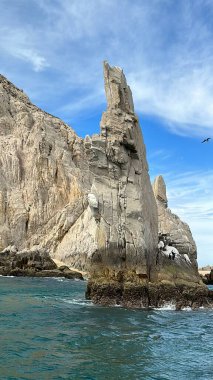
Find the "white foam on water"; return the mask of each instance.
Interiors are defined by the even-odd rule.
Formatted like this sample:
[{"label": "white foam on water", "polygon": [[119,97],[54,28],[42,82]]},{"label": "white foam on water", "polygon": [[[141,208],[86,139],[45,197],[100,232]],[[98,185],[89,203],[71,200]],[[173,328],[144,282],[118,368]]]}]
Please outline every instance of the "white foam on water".
[{"label": "white foam on water", "polygon": [[63,282],[67,279],[64,277],[54,277],[52,278],[59,282]]},{"label": "white foam on water", "polygon": [[[168,303],[161,307],[155,308],[154,309],[154,310],[159,311],[176,310],[176,305],[171,303]],[[185,307],[184,307],[179,311],[185,311],[189,312],[194,310],[189,306]],[[202,306],[196,309],[197,310],[204,310],[209,309]]]},{"label": "white foam on water", "polygon": [[17,277],[15,276],[7,275],[9,276],[4,275],[0,275],[0,277],[8,278],[12,278]]},{"label": "white foam on water", "polygon": [[66,277],[50,277],[46,276],[48,277],[43,277],[41,278],[49,279],[53,279],[59,282],[68,281],[82,281],[82,280],[77,278],[71,279],[70,279]]},{"label": "white foam on water", "polygon": [[64,277],[54,277],[46,276],[44,277],[34,277],[36,278],[43,279],[47,279],[52,280],[52,279],[57,281],[62,282],[66,280],[68,280]]},{"label": "white foam on water", "polygon": [[184,311],[192,311],[192,308],[188,306],[181,309]]},{"label": "white foam on water", "polygon": [[60,299],[64,302],[70,304],[82,306],[93,306],[95,305],[91,302],[93,301],[88,300],[74,299],[70,300],[66,299]]},{"label": "white foam on water", "polygon": [[159,311],[163,310],[165,311],[168,310],[176,310],[176,305],[172,303],[166,303],[161,307],[154,308],[154,310],[161,310]]}]

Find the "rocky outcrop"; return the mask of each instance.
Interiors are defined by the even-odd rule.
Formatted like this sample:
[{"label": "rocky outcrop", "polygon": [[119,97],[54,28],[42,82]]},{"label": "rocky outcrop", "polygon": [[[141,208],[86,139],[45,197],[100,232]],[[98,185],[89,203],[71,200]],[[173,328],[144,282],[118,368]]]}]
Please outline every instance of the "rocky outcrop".
[{"label": "rocky outcrop", "polygon": [[58,268],[57,266],[46,251],[38,250],[27,251],[17,252],[17,248],[15,246],[11,246],[0,252],[0,275],[9,276],[20,276],[43,277],[63,277],[71,279],[79,279],[83,280],[83,276],[79,272],[71,271],[68,267],[64,266]]},{"label": "rocky outcrop", "polygon": [[102,117],[100,134],[85,137],[84,146],[89,168],[89,175],[91,186],[87,196],[88,205],[84,210],[81,216],[70,229],[56,251],[62,256],[64,247],[70,246],[69,254],[79,258],[83,256],[88,259],[92,281],[98,282],[107,281],[116,281],[121,278],[129,279],[142,277],[148,279],[155,277],[155,259],[157,252],[157,211],[148,174],[148,168],[145,155],[145,148],[140,128],[134,110],[131,91],[126,82],[125,76],[120,68],[112,68],[105,62],[104,69],[105,88],[108,108]]},{"label": "rocky outcrop", "polygon": [[[104,68],[105,86],[108,107],[101,120],[101,134],[92,138],[91,147],[93,155],[90,161],[90,170],[94,176],[92,187],[92,209],[97,225],[97,240],[98,250],[91,257],[90,279],[87,290],[87,297],[98,303],[107,304],[117,304],[132,307],[150,307],[161,306],[169,300],[175,302],[178,309],[185,306],[210,305],[212,301],[207,289],[203,286],[196,267],[196,252],[193,247],[189,228],[168,210],[165,184],[162,179],[155,184],[155,196],[157,187],[157,202],[155,202],[149,178],[145,147],[137,117],[134,112],[131,93],[121,69],[117,68],[110,68],[106,63]],[[164,233],[165,243],[162,248],[157,244],[158,222],[156,206],[160,202],[160,224],[161,220],[161,207],[165,211],[165,223],[173,226]],[[175,236],[177,228],[179,233]]]},{"label": "rocky outcrop", "polygon": [[184,223],[178,216],[172,213],[168,207],[168,203],[166,191],[166,186],[163,178],[160,174],[155,180],[153,186],[154,194],[156,199],[158,211],[158,226],[160,238],[161,241],[166,240],[168,245],[175,247],[178,252],[181,256],[183,260],[190,262],[197,268],[197,248],[188,224]]},{"label": "rocky outcrop", "polygon": [[213,269],[211,269],[209,276],[207,278],[207,282],[209,285],[213,285]]},{"label": "rocky outcrop", "polygon": [[[102,117],[100,134],[79,138],[71,128],[59,119],[42,111],[31,103],[26,95],[0,75],[0,261],[2,274],[31,275],[40,276],[55,275],[56,271],[61,275],[73,278],[66,266],[57,269],[52,260],[59,261],[80,270],[88,270],[90,277],[88,284],[87,294],[94,302],[132,306],[147,306],[160,305],[173,297],[178,303],[181,299],[192,301],[186,288],[190,286],[198,296],[193,302],[200,303],[202,293],[205,300],[209,297],[198,275],[196,265],[196,249],[188,227],[168,210],[165,186],[162,180],[155,185],[156,203],[149,177],[145,146],[137,116],[134,111],[131,92],[122,70],[104,63],[104,74],[107,108]],[[165,239],[163,248],[158,246],[158,213],[161,232]]]},{"label": "rocky outcrop", "polygon": [[145,148],[137,118],[134,111],[131,93],[121,69],[104,64],[105,85],[108,107],[102,118],[100,135],[87,136],[83,139],[79,138],[72,129],[60,120],[42,111],[31,103],[27,96],[0,75],[0,240],[0,250],[4,249],[8,246],[15,245],[19,251],[45,250],[53,257],[79,269],[88,268],[88,263],[92,262],[92,268],[105,266],[115,274],[125,268],[147,278],[154,276],[154,264],[157,242],[157,212],[149,179],[145,154]]},{"label": "rocky outcrop", "polygon": [[104,67],[105,88],[107,100],[107,111],[103,113],[101,124],[101,134],[92,136],[91,143],[90,171],[93,175],[93,181],[91,189],[91,196],[89,203],[96,225],[96,237],[97,250],[91,257],[91,266],[90,270],[91,280],[96,286],[106,281],[120,282],[137,281],[141,278],[148,280],[155,279],[155,263],[157,251],[157,210],[149,177],[144,143],[137,116],[134,112],[131,90],[127,84],[122,70],[117,67],[112,68],[105,62]]},{"label": "rocky outcrop", "polygon": [[93,300],[94,303],[106,305],[121,305],[130,308],[153,308],[169,306],[177,310],[181,310],[189,307],[193,309],[197,309],[201,307],[209,308],[213,308],[213,291],[207,289],[207,287],[191,283],[192,284],[182,283],[178,284],[166,283],[147,283],[134,284],[127,283],[124,287],[122,283],[118,284],[106,283],[101,286],[97,286],[93,284],[93,286],[88,285],[87,290],[86,297]]},{"label": "rocky outcrop", "polygon": [[199,273],[201,277],[203,282],[208,285],[213,285],[213,267],[211,266],[205,266],[207,267],[203,267],[199,269]]}]

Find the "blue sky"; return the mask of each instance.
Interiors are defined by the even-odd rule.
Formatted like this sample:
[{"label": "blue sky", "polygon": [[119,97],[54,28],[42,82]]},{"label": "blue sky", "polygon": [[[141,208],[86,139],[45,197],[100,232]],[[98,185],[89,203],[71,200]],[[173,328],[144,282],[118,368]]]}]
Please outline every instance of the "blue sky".
[{"label": "blue sky", "polygon": [[213,0],[50,0],[0,0],[1,11],[0,16],[0,72],[26,92],[34,103],[45,110],[60,117],[73,127],[78,134],[82,136],[98,132],[101,114],[105,107],[105,99],[103,86],[102,61],[107,59],[110,64],[122,67],[132,90],[136,111],[139,116],[146,145],[151,179],[161,173],[164,177],[168,188],[169,207],[185,221],[189,223],[198,247],[198,259],[200,265],[213,264],[213,140],[206,144],[201,144],[202,138],[213,136]]}]

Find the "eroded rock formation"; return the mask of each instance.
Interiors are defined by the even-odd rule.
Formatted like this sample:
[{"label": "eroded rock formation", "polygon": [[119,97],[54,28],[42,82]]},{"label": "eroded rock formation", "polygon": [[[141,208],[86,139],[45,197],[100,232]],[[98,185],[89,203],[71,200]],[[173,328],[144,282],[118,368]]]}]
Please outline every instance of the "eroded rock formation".
[{"label": "eroded rock formation", "polygon": [[182,256],[184,260],[188,261],[188,258],[193,266],[197,267],[197,248],[188,224],[184,223],[178,216],[172,213],[168,207],[168,203],[166,191],[166,186],[163,178],[160,174],[155,180],[153,186],[154,194],[156,199],[158,211],[158,225],[159,233],[162,237],[164,236],[169,242],[171,246],[175,247]]},{"label": "eroded rock formation", "polygon": [[[111,68],[105,63],[105,87],[108,107],[102,118],[101,125],[101,135],[96,137],[97,147],[94,152],[94,143],[91,144],[94,153],[93,158],[90,162],[90,171],[94,172],[93,192],[97,200],[94,208],[98,229],[98,240],[102,243],[98,246],[98,250],[92,257],[91,277],[88,285],[87,296],[97,303],[110,304],[118,304],[137,307],[159,306],[171,299],[177,302],[178,308],[187,304],[196,307],[202,303],[202,293],[206,301],[209,292],[203,288],[196,268],[196,248],[188,226],[170,212],[167,206],[166,188],[162,178],[157,181],[154,188],[157,202],[154,200],[148,173],[145,148],[138,120],[134,110],[131,93],[121,69],[117,68]],[[166,238],[164,249],[157,248],[158,220],[156,213],[156,202],[158,207],[159,225]],[[194,293],[194,299],[189,297],[190,292]],[[164,253],[168,250],[168,255]]]},{"label": "eroded rock formation", "polygon": [[108,109],[103,115],[100,135],[87,136],[83,139],[79,138],[74,131],[60,120],[42,111],[30,103],[27,96],[4,78],[0,76],[0,131],[1,135],[0,142],[0,251],[13,244],[19,250],[45,249],[51,256],[79,269],[85,269],[90,260],[98,265],[106,265],[117,273],[127,267],[141,275],[152,277],[153,261],[156,254],[157,230],[157,212],[147,170],[147,164],[145,156],[145,148],[137,118],[134,111],[131,93],[121,69],[111,68],[105,63],[104,70]]},{"label": "eroded rock formation", "polygon": [[[196,249],[188,229],[179,219],[171,214],[167,208],[166,192],[162,180],[157,187],[157,196],[158,210],[149,177],[145,147],[138,119],[135,113],[131,93],[122,70],[116,66],[112,68],[105,62],[104,74],[107,108],[102,117],[100,134],[79,138],[72,129],[59,119],[42,111],[31,103],[26,95],[0,75],[0,252],[0,258],[8,264],[11,258],[12,268],[20,263],[19,271],[28,270],[32,257],[36,258],[36,265],[41,261],[43,253],[78,269],[88,269],[90,276],[87,294],[94,302],[132,306],[157,306],[169,299],[184,300],[184,306],[189,301],[201,305],[201,295],[208,298],[207,290],[199,284],[200,280],[196,266]],[[190,264],[185,261],[169,260],[158,248],[158,216],[160,208],[160,228],[164,228],[184,257],[185,251],[190,259]],[[189,283],[196,295],[193,300],[189,296]],[[178,234],[184,232],[184,237]]]},{"label": "eroded rock formation", "polygon": [[39,251],[35,249],[27,252],[23,251],[18,252],[15,246],[9,246],[0,253],[0,275],[8,276],[20,276],[43,277],[65,277],[71,279],[79,279],[83,280],[82,274],[76,271],[71,271],[67,266],[62,266],[58,267],[45,250],[41,250]]},{"label": "eroded rock formation", "polygon": [[152,189],[149,178],[145,147],[137,117],[134,112],[131,90],[127,84],[122,70],[117,67],[112,68],[105,62],[104,67],[104,76],[107,101],[107,111],[103,113],[101,124],[101,133],[92,137],[90,151],[90,171],[94,177],[91,189],[92,196],[89,204],[96,223],[96,238],[97,250],[91,257],[91,277],[95,282],[114,281],[122,278],[124,282],[134,278],[136,282],[141,277],[148,279],[154,279],[156,275],[155,270],[155,260],[157,252],[157,210]]}]

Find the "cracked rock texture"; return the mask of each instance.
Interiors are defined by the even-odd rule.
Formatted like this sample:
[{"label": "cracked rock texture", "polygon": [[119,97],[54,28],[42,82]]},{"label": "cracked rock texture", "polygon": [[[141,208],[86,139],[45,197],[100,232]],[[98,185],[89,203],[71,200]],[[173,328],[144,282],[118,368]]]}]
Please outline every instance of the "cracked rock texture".
[{"label": "cracked rock texture", "polygon": [[93,135],[90,142],[90,156],[89,165],[93,178],[89,203],[92,215],[96,223],[96,239],[97,249],[91,257],[91,274],[93,279],[97,277],[97,281],[122,279],[126,281],[130,279],[142,277],[148,279],[155,278],[155,260],[157,249],[158,232],[157,227],[157,208],[148,172],[145,147],[137,116],[134,111],[132,95],[122,70],[117,67],[111,67],[105,62],[104,69],[105,90],[107,101],[107,110],[102,115],[100,135]]},{"label": "cracked rock texture", "polygon": [[158,223],[159,233],[167,235],[171,242],[172,246],[178,249],[179,253],[183,255],[187,255],[191,261],[192,265],[197,268],[197,248],[188,224],[184,223],[178,216],[172,213],[168,206],[168,202],[166,192],[166,186],[163,178],[161,175],[156,177],[153,186],[154,194],[156,199],[158,211]]}]

